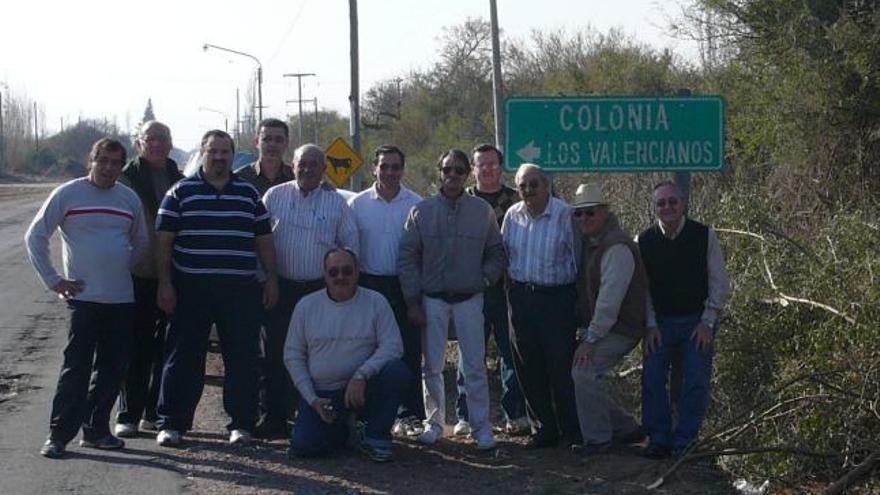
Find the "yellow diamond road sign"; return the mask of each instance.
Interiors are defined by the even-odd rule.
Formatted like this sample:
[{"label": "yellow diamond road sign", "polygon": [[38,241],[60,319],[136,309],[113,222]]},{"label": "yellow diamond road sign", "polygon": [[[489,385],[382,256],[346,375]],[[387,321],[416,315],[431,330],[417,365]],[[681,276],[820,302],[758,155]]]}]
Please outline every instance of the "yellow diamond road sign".
[{"label": "yellow diamond road sign", "polygon": [[349,179],[363,164],[363,160],[354,149],[353,150],[343,138],[337,137],[325,151],[326,159],[326,168],[325,175],[338,187],[342,187]]}]

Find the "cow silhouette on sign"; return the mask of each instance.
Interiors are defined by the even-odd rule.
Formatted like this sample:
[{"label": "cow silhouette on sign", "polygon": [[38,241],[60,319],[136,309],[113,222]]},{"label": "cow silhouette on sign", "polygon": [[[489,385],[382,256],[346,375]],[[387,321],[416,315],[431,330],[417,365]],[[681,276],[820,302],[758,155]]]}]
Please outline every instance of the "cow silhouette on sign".
[{"label": "cow silhouette on sign", "polygon": [[339,158],[327,155],[327,159],[329,160],[331,165],[334,169],[335,173],[339,173],[339,169],[351,169],[351,158]]}]

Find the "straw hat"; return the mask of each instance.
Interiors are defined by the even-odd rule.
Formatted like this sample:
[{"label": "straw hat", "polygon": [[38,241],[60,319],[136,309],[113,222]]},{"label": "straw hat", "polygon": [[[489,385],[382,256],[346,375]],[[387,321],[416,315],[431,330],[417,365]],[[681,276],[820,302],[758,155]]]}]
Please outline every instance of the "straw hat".
[{"label": "straw hat", "polygon": [[598,205],[606,205],[609,203],[605,201],[601,188],[598,184],[582,184],[578,186],[572,205],[574,209],[586,208]]}]

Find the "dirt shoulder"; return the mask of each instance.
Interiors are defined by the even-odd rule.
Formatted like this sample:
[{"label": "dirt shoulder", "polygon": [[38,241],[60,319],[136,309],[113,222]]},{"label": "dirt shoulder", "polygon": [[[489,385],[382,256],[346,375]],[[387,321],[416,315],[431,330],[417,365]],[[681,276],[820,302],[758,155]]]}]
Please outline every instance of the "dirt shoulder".
[{"label": "dirt shoulder", "polygon": [[[453,493],[458,495],[492,493],[556,493],[631,494],[650,493],[645,488],[669,467],[673,461],[651,461],[623,451],[616,451],[586,459],[580,458],[561,448],[532,451],[523,449],[524,438],[498,435],[499,447],[493,453],[481,453],[467,440],[448,437],[434,446],[424,446],[411,439],[399,438],[395,440],[395,462],[377,465],[356,452],[346,452],[330,458],[314,460],[289,460],[286,455],[287,441],[258,442],[246,447],[227,446],[221,394],[222,363],[217,354],[209,356],[209,379],[198,411],[195,430],[187,439],[186,447],[175,452],[173,468],[186,475],[196,493],[292,493],[319,494],[416,493]],[[723,473],[714,464],[693,464],[680,469],[667,484],[652,493],[677,494],[736,493]],[[451,370],[447,370],[447,383],[452,383]]]}]

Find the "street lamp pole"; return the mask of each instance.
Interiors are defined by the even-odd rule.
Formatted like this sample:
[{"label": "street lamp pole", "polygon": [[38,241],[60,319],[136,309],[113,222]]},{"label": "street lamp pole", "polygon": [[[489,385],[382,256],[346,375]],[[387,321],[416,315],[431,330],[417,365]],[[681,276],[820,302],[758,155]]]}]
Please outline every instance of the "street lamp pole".
[{"label": "street lamp pole", "polygon": [[235,50],[207,43],[203,44],[203,51],[206,51],[211,48],[243,56],[250,58],[256,62],[258,66],[257,69],[257,76],[258,90],[257,99],[258,121],[262,121],[262,111],[263,107],[262,100],[262,84],[263,80],[262,75],[262,65],[258,58],[248,53]]},{"label": "street lamp pole", "polygon": [[224,127],[224,131],[228,132],[228,122],[229,118],[227,113],[222,111],[210,108],[204,107],[199,107],[198,110],[201,111],[216,113],[224,116],[224,123],[225,121]]}]

